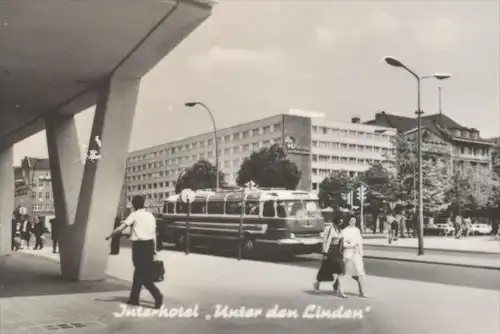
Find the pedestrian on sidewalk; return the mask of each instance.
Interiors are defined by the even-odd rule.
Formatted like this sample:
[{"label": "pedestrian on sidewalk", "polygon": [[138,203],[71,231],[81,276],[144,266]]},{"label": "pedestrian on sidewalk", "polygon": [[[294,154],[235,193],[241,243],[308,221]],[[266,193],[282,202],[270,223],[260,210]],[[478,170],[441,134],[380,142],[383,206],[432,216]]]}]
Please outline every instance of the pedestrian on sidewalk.
[{"label": "pedestrian on sidewalk", "polygon": [[463,221],[464,231],[464,235],[465,237],[469,237],[471,232],[472,232],[472,221],[469,215],[468,216],[467,215]]},{"label": "pedestrian on sidewalk", "polygon": [[365,272],[363,258],[363,242],[361,232],[356,226],[356,217],[352,216],[349,220],[349,225],[342,231],[341,236],[343,240],[343,255],[345,267],[345,275],[351,276],[358,283],[359,295],[360,297],[367,298],[364,290]]},{"label": "pedestrian on sidewalk", "polygon": [[339,276],[344,274],[345,270],[342,251],[342,241],[340,231],[336,225],[332,223],[333,224],[327,224],[325,229],[322,248],[323,258],[320,269],[318,271],[314,285],[315,292],[319,292],[321,282],[333,282],[333,291],[343,298],[346,298],[340,286]]},{"label": "pedestrian on sidewalk", "polygon": [[31,223],[28,215],[25,215],[22,220],[21,227],[21,234],[22,242],[21,249],[25,249],[23,248],[29,249],[29,247],[31,236],[32,225]]},{"label": "pedestrian on sidewalk", "polygon": [[458,214],[455,218],[455,237],[456,239],[460,239],[462,235],[463,231],[463,224],[462,217],[459,215]]},{"label": "pedestrian on sidewalk", "polygon": [[40,220],[38,216],[35,216],[33,228],[32,232],[35,237],[35,245],[34,250],[41,250],[44,246],[44,236],[46,232],[46,228],[44,222]]},{"label": "pedestrian on sidewalk", "polygon": [[[406,226],[406,221],[405,212],[403,209],[399,208],[397,209],[395,218],[397,222],[398,225],[397,228],[399,231],[401,239],[405,237],[405,232],[408,233]],[[397,233],[396,231],[396,237],[397,235],[398,231]]]},{"label": "pedestrian on sidewalk", "polygon": [[398,231],[399,225],[397,220],[394,216],[392,212],[389,212],[386,217],[386,219],[388,227],[388,240],[390,245],[393,241],[397,241]]},{"label": "pedestrian on sidewalk", "polygon": [[61,226],[60,221],[57,217],[53,217],[55,218],[50,219],[51,229],[52,249],[52,253],[57,253],[58,247],[60,250],[60,242],[59,242]]},{"label": "pedestrian on sidewalk", "polygon": [[149,291],[154,298],[155,302],[155,308],[160,309],[163,303],[163,296],[154,283],[153,270],[154,270],[153,263],[156,252],[155,250],[156,232],[156,220],[153,214],[146,211],[144,207],[145,201],[144,196],[134,196],[132,200],[132,205],[134,210],[119,227],[114,230],[106,239],[106,241],[120,234],[125,228],[130,227],[131,233],[130,239],[132,242],[132,256],[133,264],[135,268],[132,287],[127,304],[132,305],[139,305],[139,299],[141,290],[143,285]]}]

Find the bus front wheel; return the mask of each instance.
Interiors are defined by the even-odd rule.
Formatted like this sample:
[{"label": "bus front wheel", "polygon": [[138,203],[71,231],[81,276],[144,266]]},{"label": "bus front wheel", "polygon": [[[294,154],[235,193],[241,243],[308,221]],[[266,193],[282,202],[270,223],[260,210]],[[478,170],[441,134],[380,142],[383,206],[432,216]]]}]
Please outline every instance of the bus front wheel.
[{"label": "bus front wheel", "polygon": [[179,233],[176,237],[175,245],[177,250],[184,251],[186,246],[186,241],[185,234],[183,233]]}]

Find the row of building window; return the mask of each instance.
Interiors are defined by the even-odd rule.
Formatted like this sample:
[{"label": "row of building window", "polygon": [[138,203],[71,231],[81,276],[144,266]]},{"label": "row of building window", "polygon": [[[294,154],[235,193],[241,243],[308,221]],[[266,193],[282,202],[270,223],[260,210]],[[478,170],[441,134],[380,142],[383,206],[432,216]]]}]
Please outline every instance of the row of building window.
[{"label": "row of building window", "polygon": [[[325,178],[330,176],[334,173],[341,172],[341,170],[331,169],[313,169],[313,174],[314,176],[318,176],[322,178]],[[347,171],[350,177],[362,176],[365,173],[361,172],[351,171]]]},{"label": "row of building window", "polygon": [[313,134],[332,135],[334,136],[349,137],[365,138],[379,140],[388,140],[392,137],[386,134],[380,134],[371,132],[340,129],[333,128],[320,126],[313,126],[312,129]]},{"label": "row of building window", "polygon": [[319,162],[337,164],[348,164],[369,165],[373,165],[374,163],[381,162],[389,163],[385,161],[387,160],[372,159],[368,159],[349,157],[344,157],[325,155],[313,155],[313,162]]},{"label": "row of building window", "polygon": [[54,212],[54,205],[52,204],[33,204],[32,207],[32,211],[37,212]]},{"label": "row of building window", "polygon": [[[130,157],[127,161],[133,162],[152,159],[169,154],[174,154],[195,149],[209,147],[213,144],[214,139],[212,138],[196,142],[189,143],[170,148],[166,148],[158,151],[140,155],[135,157]],[[255,137],[281,131],[281,124],[278,123],[273,125],[269,125],[257,128],[219,137],[218,138],[219,143],[228,143],[240,140],[245,140],[251,137]]]},{"label": "row of building window", "polygon": [[460,147],[454,146],[453,149],[453,153],[456,154],[465,154],[469,155],[478,156],[488,157],[490,154],[490,149],[486,148],[476,148],[461,146]]},{"label": "row of building window", "polygon": [[368,145],[362,145],[342,143],[327,141],[313,141],[312,146],[317,148],[334,149],[338,149],[351,151],[362,152],[380,152],[385,153],[390,152],[394,152],[394,149],[388,149],[390,148]]},{"label": "row of building window", "polygon": [[[211,159],[215,157],[215,152],[213,151],[203,152],[203,153],[174,158],[173,159],[158,161],[140,165],[135,166],[131,166],[127,168],[127,172],[131,173],[144,171],[146,170],[163,168],[167,166],[179,165],[186,163],[194,163],[201,159]],[[245,153],[249,153],[257,150],[263,147],[266,147],[272,144],[281,142],[281,138],[276,138],[272,140],[266,140],[257,142],[250,144],[241,145],[231,148],[227,148],[223,150],[224,155],[222,155],[222,150],[218,150],[221,156],[230,156],[236,154]]]}]

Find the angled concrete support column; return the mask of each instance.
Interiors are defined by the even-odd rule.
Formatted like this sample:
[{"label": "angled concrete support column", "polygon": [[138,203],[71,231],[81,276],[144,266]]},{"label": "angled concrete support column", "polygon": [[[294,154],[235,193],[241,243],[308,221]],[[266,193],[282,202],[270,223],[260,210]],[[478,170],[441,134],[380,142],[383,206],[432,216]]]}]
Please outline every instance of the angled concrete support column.
[{"label": "angled concrete support column", "polygon": [[[98,100],[88,148],[89,157],[85,163],[74,223],[71,227],[71,249],[60,249],[64,252],[72,252],[71,258],[73,262],[69,264],[62,263],[62,272],[65,277],[80,280],[99,280],[105,278],[109,252],[109,242],[104,239],[112,230],[116,214],[126,165],[126,161],[140,81],[136,78],[116,78],[111,79],[98,90]],[[93,150],[99,155],[97,159],[91,159]]]},{"label": "angled concrete support column", "polygon": [[56,218],[61,222],[60,243],[60,258],[62,275],[66,277],[73,277],[78,271],[79,253],[74,251],[73,244],[75,237],[75,231],[74,226],[76,211],[83,173],[83,165],[81,157],[77,130],[74,117],[65,115],[54,114],[46,119],[46,131],[52,182]]},{"label": "angled concrete support column", "polygon": [[0,255],[5,255],[11,252],[12,220],[12,216],[14,208],[14,180],[13,157],[13,148],[11,147],[0,151]]}]

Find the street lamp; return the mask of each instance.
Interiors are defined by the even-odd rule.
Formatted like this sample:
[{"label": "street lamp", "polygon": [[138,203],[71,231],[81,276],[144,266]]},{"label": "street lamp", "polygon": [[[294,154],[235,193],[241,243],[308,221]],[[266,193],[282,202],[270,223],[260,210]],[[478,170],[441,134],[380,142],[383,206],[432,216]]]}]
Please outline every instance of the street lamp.
[{"label": "street lamp", "polygon": [[418,255],[424,255],[423,228],[424,219],[423,215],[423,194],[422,161],[422,153],[421,130],[421,115],[424,113],[421,109],[421,80],[431,78],[435,78],[439,80],[449,79],[452,75],[443,73],[435,73],[431,75],[421,77],[397,59],[393,57],[385,57],[383,61],[392,66],[402,68],[414,76],[417,81],[417,109],[416,113],[417,115],[418,143],[417,147],[419,184],[418,185],[418,210],[419,214],[418,225]]},{"label": "street lamp", "polygon": [[220,184],[219,175],[219,152],[218,141],[217,130],[214,118],[212,113],[210,110],[204,103],[200,102],[186,102],[185,105],[187,107],[193,107],[197,105],[199,105],[205,108],[209,114],[210,115],[213,126],[213,130],[214,134],[216,162],[215,164],[216,166],[216,189],[218,192]]}]

